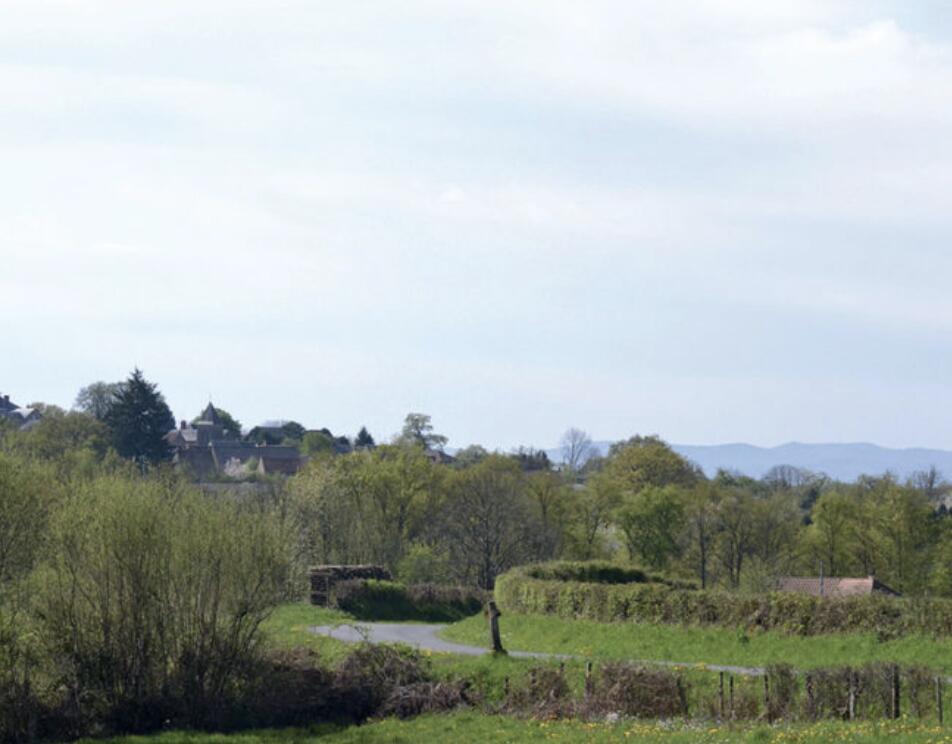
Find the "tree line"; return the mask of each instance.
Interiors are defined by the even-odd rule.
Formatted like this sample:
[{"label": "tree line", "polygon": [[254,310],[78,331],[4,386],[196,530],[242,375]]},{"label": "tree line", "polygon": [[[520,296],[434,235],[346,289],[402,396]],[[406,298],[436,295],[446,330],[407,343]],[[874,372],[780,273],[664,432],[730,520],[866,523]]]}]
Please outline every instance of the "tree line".
[{"label": "tree line", "polygon": [[[554,465],[543,451],[527,449],[502,454],[474,444],[456,452],[454,458],[432,456],[448,443],[425,414],[412,413],[390,443],[377,445],[364,428],[360,445],[345,455],[317,447],[299,475],[271,483],[267,505],[292,527],[294,557],[299,566],[322,563],[380,563],[408,582],[457,583],[491,589],[497,575],[518,564],[549,559],[605,559],[638,565],[707,587],[763,591],[782,575],[875,576],[901,593],[952,596],[952,524],[943,501],[949,486],[934,469],[901,482],[891,475],[865,476],[849,484],[788,466],[778,466],[759,479],[723,471],[710,478],[656,436],[637,436],[615,443],[604,456],[596,452],[589,437],[579,429],[568,430],[562,440],[562,464]],[[49,411],[43,420],[26,432],[0,427],[0,451],[37,463],[72,481],[135,464],[153,478],[165,473],[166,450],[156,443],[175,424],[158,388],[136,369],[126,382],[108,388],[90,386],[81,392],[78,412]]]}]

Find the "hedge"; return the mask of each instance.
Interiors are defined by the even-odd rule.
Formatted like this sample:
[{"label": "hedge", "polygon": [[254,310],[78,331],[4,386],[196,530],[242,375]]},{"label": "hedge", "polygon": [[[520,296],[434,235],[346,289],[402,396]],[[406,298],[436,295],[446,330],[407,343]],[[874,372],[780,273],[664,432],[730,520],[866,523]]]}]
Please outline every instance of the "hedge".
[{"label": "hedge", "polygon": [[689,589],[697,587],[694,583],[671,580],[660,576],[646,574],[642,569],[620,566],[616,564],[603,561],[574,562],[570,561],[556,561],[547,563],[535,564],[521,567],[526,576],[533,579],[559,581],[565,582],[570,581],[604,584],[657,583]]},{"label": "hedge", "polygon": [[336,584],[331,591],[331,605],[364,620],[416,620],[438,622],[450,622],[462,619],[479,612],[487,599],[486,593],[480,590],[449,586],[425,584],[407,586],[397,582],[378,580],[349,580]]},{"label": "hedge", "polygon": [[519,567],[501,576],[496,581],[495,596],[502,610],[519,614],[549,614],[571,619],[586,619],[602,622],[628,621],[661,624],[708,625],[778,631],[802,636],[848,632],[873,632],[884,640],[913,632],[952,637],[952,599],[899,599],[881,595],[859,596],[836,599],[781,592],[751,595],[709,590],[692,590],[657,582],[601,583],[533,578],[533,575],[554,575],[534,567]]}]

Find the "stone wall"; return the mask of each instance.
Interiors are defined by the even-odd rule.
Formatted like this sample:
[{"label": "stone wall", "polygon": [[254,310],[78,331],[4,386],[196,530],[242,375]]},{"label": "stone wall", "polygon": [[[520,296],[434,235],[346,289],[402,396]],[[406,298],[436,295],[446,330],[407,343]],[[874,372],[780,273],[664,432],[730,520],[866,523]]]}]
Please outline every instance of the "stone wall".
[{"label": "stone wall", "polygon": [[311,594],[311,604],[321,606],[328,606],[333,588],[336,584],[343,581],[364,579],[383,580],[392,580],[392,575],[387,569],[381,566],[369,565],[323,565],[312,567],[309,571]]}]

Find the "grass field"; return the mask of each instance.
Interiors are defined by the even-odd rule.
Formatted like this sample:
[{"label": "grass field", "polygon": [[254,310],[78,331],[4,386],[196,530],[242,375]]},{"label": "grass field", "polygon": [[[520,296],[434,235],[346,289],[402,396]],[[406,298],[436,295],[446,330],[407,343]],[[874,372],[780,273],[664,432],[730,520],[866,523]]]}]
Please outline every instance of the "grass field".
[{"label": "grass field", "polygon": [[[701,663],[759,666],[783,662],[805,669],[827,666],[855,665],[876,661],[887,661],[923,665],[938,671],[952,674],[952,643],[915,635],[896,640],[881,642],[872,634],[839,635],[804,637],[789,636],[776,633],[744,633],[725,629],[619,623],[608,624],[582,620],[571,621],[551,616],[527,616],[506,614],[500,620],[503,644],[510,649],[568,654],[595,659],[665,660],[691,664]],[[472,645],[487,646],[489,641],[485,619],[477,616],[452,625],[442,634],[446,639]]]},{"label": "grass field", "polygon": [[433,742],[451,742],[458,744],[469,742],[515,743],[528,741],[577,743],[590,742],[601,743],[635,741],[646,744],[673,744],[737,742],[792,744],[804,742],[854,742],[858,744],[877,742],[895,742],[899,744],[935,744],[952,741],[952,730],[902,721],[878,723],[826,723],[803,726],[753,726],[732,728],[714,725],[689,726],[651,722],[624,722],[613,724],[599,724],[553,721],[549,722],[529,721],[470,713],[458,713],[444,716],[426,716],[407,721],[389,720],[341,729],[326,727],[310,731],[280,730],[227,735],[173,732],[147,737],[122,737],[98,742],[116,744],[252,744],[259,742],[278,744],[371,744]]},{"label": "grass field", "polygon": [[[249,744],[253,742],[335,744],[407,742],[505,742],[548,741],[572,743],[637,741],[677,744],[727,742],[847,742],[952,743],[952,729],[912,720],[783,725],[656,722],[587,723],[576,721],[536,721],[472,712],[461,712],[450,715],[426,716],[407,721],[391,719],[354,727],[323,726],[307,730],[273,730],[230,735],[174,732],[146,737],[124,737],[108,740],[116,744]],[[952,652],[928,638],[911,638],[882,644],[867,636],[797,638],[758,633],[749,638],[724,630],[565,621],[554,617],[503,616],[503,640],[514,649],[576,654],[584,658],[663,659],[758,666],[775,661],[791,661],[799,667],[854,663],[882,659],[919,663],[952,672]],[[306,646],[315,650],[329,666],[345,657],[348,645],[309,633],[309,626],[359,622],[347,614],[300,604],[280,606],[265,626],[270,644],[276,647]],[[537,662],[506,657],[461,657],[437,654],[428,656],[438,677],[468,677],[489,702],[500,699],[505,677],[517,686]],[[486,622],[480,615],[450,626],[445,635],[454,641],[486,646]],[[694,706],[704,695],[712,696],[716,677],[693,664],[682,671]],[[566,677],[577,692],[582,685],[584,661],[574,660],[566,663]],[[743,687],[759,683],[758,679],[737,681]]]}]

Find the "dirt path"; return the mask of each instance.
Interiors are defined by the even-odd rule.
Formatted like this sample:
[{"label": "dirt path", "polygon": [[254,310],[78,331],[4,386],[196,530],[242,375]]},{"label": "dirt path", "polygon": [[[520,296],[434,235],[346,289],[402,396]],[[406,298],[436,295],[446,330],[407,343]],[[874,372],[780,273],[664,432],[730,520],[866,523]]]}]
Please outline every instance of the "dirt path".
[{"label": "dirt path", "polygon": [[[342,641],[351,643],[365,641],[376,643],[401,643],[423,650],[472,656],[489,654],[488,648],[458,644],[444,640],[437,635],[448,626],[441,624],[358,623],[353,625],[327,626],[312,626],[309,631]],[[727,665],[705,664],[706,670],[721,671],[742,676],[758,676],[764,674],[764,668]],[[509,650],[509,655],[518,658],[554,659],[566,659],[580,658],[567,655]],[[698,662],[686,662],[650,660],[632,660],[647,665],[674,666],[696,666]]]}]

